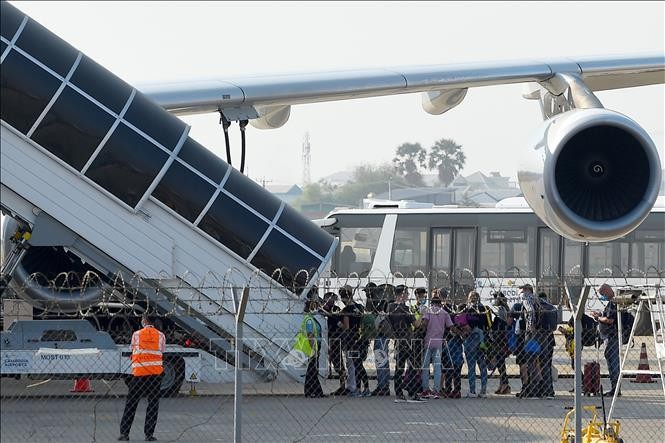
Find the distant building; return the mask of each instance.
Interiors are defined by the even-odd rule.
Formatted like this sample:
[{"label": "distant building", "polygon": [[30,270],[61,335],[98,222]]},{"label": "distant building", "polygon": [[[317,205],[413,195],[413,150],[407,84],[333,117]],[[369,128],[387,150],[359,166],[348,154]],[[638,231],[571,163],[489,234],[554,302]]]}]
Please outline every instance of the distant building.
[{"label": "distant building", "polygon": [[314,202],[316,203],[302,204],[300,210],[302,215],[312,220],[324,218],[325,216],[333,210],[340,207],[340,205],[335,203],[325,202]]},{"label": "distant building", "polygon": [[492,207],[498,202],[506,198],[517,197],[523,194],[515,182],[510,181],[509,177],[501,176],[499,172],[494,171],[488,176],[479,171],[466,176],[459,176],[455,178],[449,187],[454,189],[455,197],[455,201],[459,204],[471,204],[486,207]]},{"label": "distant building", "polygon": [[[459,176],[447,187],[420,187],[393,189],[390,195],[391,200],[404,200],[441,205],[455,204],[488,207],[494,206],[497,202],[507,198],[521,196],[521,191],[518,186],[507,177],[501,176],[499,172],[491,172],[489,176],[478,171],[466,176]],[[439,179],[434,175],[427,175],[423,177],[426,183],[436,183]],[[389,194],[385,192],[374,196],[378,199],[389,199]]]},{"label": "distant building", "polygon": [[303,194],[303,190],[297,185],[293,184],[291,185],[266,185],[265,188],[273,194],[282,200],[290,204],[291,204],[299,197]]},{"label": "distant building", "polygon": [[455,194],[454,189],[446,188],[418,187],[416,188],[408,188],[394,189],[389,193],[387,192],[376,195],[375,198],[380,199],[407,200],[425,203],[431,203],[435,205],[445,205],[454,204]]},{"label": "distant building", "polygon": [[321,178],[321,180],[326,182],[334,186],[340,186],[345,184],[353,180],[353,171],[339,171],[326,176]]}]

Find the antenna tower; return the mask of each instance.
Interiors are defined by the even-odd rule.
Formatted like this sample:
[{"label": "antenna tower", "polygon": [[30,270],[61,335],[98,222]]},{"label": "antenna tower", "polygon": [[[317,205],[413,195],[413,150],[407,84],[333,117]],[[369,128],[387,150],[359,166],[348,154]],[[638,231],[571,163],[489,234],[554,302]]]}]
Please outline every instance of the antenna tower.
[{"label": "antenna tower", "polygon": [[311,152],[309,132],[306,132],[305,134],[302,151],[302,158],[303,174],[302,179],[303,185],[308,185],[311,181],[310,167],[311,165]]}]

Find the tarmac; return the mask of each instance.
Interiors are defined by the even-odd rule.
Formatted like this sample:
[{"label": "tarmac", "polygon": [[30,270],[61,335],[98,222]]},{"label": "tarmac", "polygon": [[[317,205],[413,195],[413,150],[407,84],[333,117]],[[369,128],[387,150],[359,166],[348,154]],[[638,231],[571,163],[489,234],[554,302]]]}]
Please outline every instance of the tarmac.
[{"label": "tarmac", "polygon": [[[442,441],[559,441],[564,416],[573,405],[572,379],[558,379],[555,399],[522,399],[491,394],[488,398],[430,400],[424,404],[395,403],[392,397],[350,398],[346,397],[303,398],[301,384],[281,383],[277,386],[268,382],[244,387],[241,428],[242,440],[247,442],[362,441],[417,442]],[[25,442],[98,442],[116,441],[126,390],[122,381],[93,380],[95,392],[71,394],[72,381],[39,382],[32,380],[2,379],[2,389],[0,426],[2,443]],[[155,435],[159,441],[184,442],[228,442],[234,439],[233,423],[234,399],[231,392],[220,392],[220,385],[198,384],[196,390],[198,395],[190,396],[185,388],[178,397],[161,399],[158,425]],[[660,442],[665,432],[665,401],[660,383],[638,384],[628,382],[623,385],[623,395],[617,401],[614,417],[621,421],[623,440],[634,442]],[[132,441],[142,441],[145,405],[141,402],[131,435]],[[323,380],[324,392],[332,392],[338,385],[337,380]],[[600,397],[584,397],[585,404],[596,405],[601,418]],[[497,380],[491,378],[488,393],[497,389]],[[514,393],[519,386],[519,380],[511,379]],[[226,384],[223,391],[232,390],[233,385]],[[463,379],[463,391],[467,390],[467,381]]]},{"label": "tarmac", "polygon": [[[304,398],[302,383],[280,379],[271,383],[246,383],[243,387],[241,434],[244,442],[339,442],[384,441],[388,442],[481,441],[560,441],[564,416],[573,407],[574,397],[570,391],[574,383],[570,360],[563,350],[561,337],[557,337],[557,350],[553,360],[559,376],[554,385],[556,394],[554,399],[523,399],[492,394],[498,388],[498,379],[495,373],[489,378],[489,398],[428,400],[425,404],[395,403],[393,397],[350,398],[346,397]],[[44,380],[1,378],[0,383],[0,438],[2,443],[27,442],[116,442],[127,390],[123,380],[92,380],[93,393],[70,393],[73,380]],[[160,441],[181,442],[234,442],[234,383],[199,383],[195,385],[196,395],[190,395],[191,384],[185,383],[177,397],[161,399],[159,418],[155,435]],[[654,383],[639,384],[624,379],[621,396],[617,400],[613,417],[621,422],[621,437],[627,442],[662,442],[665,434],[665,398],[660,380],[654,376]],[[583,361],[600,360],[604,387],[608,389],[607,369],[601,351],[584,348]],[[144,400],[139,406],[131,436],[132,441],[143,441]],[[512,356],[507,361],[513,395],[520,389],[519,371]],[[625,367],[636,370],[639,362],[640,341],[645,340],[652,350],[649,338],[640,339],[630,353]],[[320,378],[325,393],[333,392],[340,384],[337,379]],[[597,406],[599,416],[602,420],[600,397],[584,397],[584,404]],[[651,369],[658,369],[654,354],[650,354]],[[468,379],[462,378],[463,394],[468,392]],[[374,370],[369,370],[371,388],[375,387]],[[611,399],[605,399],[608,413]]]}]

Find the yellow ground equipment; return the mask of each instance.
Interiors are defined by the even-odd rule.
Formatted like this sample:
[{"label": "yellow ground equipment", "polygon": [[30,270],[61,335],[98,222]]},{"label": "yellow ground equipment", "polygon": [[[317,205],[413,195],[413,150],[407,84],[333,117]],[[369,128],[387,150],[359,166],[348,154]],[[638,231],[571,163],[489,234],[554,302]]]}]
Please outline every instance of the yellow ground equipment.
[{"label": "yellow ground equipment", "polygon": [[[592,405],[590,406],[584,406],[584,410],[593,414],[588,426],[582,428],[582,443],[623,443],[623,439],[619,438],[620,428],[620,422],[616,420],[609,424],[603,424],[605,422],[598,420],[597,407]],[[561,443],[574,443],[575,439],[575,432],[574,427],[569,427],[570,419],[576,410],[574,408],[566,414],[561,434]]]}]

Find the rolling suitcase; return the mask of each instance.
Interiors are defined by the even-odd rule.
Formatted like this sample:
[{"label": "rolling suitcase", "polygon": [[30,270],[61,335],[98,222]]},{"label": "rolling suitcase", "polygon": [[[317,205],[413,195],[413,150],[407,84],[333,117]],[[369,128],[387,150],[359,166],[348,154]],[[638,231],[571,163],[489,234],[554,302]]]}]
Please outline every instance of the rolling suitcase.
[{"label": "rolling suitcase", "polygon": [[600,392],[600,365],[597,361],[585,363],[583,373],[583,383],[582,389],[584,395],[598,395]]}]

